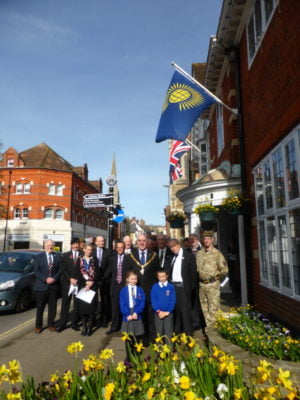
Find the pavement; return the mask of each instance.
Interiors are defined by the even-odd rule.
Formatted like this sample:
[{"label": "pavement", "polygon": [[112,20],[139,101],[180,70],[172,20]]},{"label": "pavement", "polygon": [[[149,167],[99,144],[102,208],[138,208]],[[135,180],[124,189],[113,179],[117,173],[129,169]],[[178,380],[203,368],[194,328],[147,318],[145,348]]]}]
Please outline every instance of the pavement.
[{"label": "pavement", "polygon": [[[105,348],[112,348],[114,352],[114,359],[116,363],[125,359],[125,348],[124,343],[121,339],[121,331],[112,335],[106,335],[107,328],[100,328],[94,331],[90,337],[81,336],[80,333],[69,328],[60,333],[50,332],[47,328],[40,334],[34,334],[34,320],[32,323],[25,326],[27,330],[22,335],[0,343],[0,365],[14,359],[21,363],[24,379],[28,376],[33,376],[36,382],[40,382],[49,380],[50,375],[56,371],[61,372],[74,367],[74,355],[68,353],[66,349],[70,343],[80,341],[84,344],[83,350],[80,354],[80,360],[98,352]],[[230,289],[222,288],[221,307],[226,312],[230,307],[239,305],[239,300],[232,295]],[[196,331],[195,337],[201,339],[201,335],[200,331]]]}]

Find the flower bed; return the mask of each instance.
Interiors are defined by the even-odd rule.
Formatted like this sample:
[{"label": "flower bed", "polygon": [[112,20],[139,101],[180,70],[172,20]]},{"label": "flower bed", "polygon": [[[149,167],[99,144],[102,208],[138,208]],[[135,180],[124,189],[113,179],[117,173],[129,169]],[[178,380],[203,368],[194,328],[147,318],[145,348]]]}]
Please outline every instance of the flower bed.
[{"label": "flower bed", "polygon": [[300,361],[300,340],[294,338],[290,335],[290,331],[282,326],[278,323],[273,323],[263,315],[257,312],[249,306],[231,310],[230,317],[224,313],[220,313],[215,326],[221,335],[223,337],[235,344],[253,353],[273,359],[278,360]]},{"label": "flower bed", "polygon": [[[131,354],[131,363],[119,362],[116,366],[113,360],[113,350],[104,348],[98,355],[91,355],[79,365],[78,355],[84,346],[79,342],[68,345],[68,352],[75,355],[75,366],[73,370],[52,374],[49,381],[36,385],[32,378],[22,383],[19,389],[11,387],[10,393],[0,392],[0,398],[11,400],[15,399],[30,400],[70,400],[77,399],[88,400],[165,399],[204,400],[223,399],[246,400],[250,399],[267,400],[283,399],[294,400],[299,396],[299,390],[291,380],[289,371],[281,370],[275,371],[271,364],[262,361],[246,386],[244,381],[240,362],[232,356],[213,346],[210,350],[199,345],[194,338],[183,335],[172,337],[170,344],[166,344],[163,337],[158,337],[155,344],[151,345],[147,357],[143,358],[143,346],[140,342],[134,344],[135,352]],[[12,385],[22,381],[19,362],[13,361],[8,366],[2,365],[0,372],[0,382],[8,382]],[[123,341],[134,340],[124,333]]]}]

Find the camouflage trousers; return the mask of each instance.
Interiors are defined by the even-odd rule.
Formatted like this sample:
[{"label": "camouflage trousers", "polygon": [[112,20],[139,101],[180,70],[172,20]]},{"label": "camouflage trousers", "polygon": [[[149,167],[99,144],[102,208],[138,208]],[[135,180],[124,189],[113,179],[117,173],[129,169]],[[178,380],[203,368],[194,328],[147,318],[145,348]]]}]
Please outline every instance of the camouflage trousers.
[{"label": "camouflage trousers", "polygon": [[220,308],[220,280],[214,282],[206,284],[200,282],[200,292],[199,294],[201,307],[205,321],[207,327],[211,325],[215,322],[216,318],[216,313]]}]

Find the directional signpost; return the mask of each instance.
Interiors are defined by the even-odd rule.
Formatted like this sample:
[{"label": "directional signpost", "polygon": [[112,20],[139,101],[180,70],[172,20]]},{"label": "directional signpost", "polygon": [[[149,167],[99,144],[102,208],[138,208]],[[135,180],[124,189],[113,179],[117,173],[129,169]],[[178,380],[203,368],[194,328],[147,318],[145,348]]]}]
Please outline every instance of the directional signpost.
[{"label": "directional signpost", "polygon": [[88,194],[84,196],[83,200],[83,204],[84,208],[85,208],[105,207],[111,204],[112,195],[110,194],[94,193],[96,194]]}]

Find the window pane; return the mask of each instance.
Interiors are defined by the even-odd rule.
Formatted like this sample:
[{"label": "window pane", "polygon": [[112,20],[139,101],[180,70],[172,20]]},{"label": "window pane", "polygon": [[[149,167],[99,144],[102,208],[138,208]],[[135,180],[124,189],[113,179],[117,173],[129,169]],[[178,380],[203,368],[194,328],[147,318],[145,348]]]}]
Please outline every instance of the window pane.
[{"label": "window pane", "polygon": [[45,218],[49,219],[53,218],[52,217],[53,212],[51,208],[48,208],[47,210],[46,208],[44,214]]},{"label": "window pane", "polygon": [[266,280],[268,280],[267,258],[266,240],[265,237],[265,226],[263,221],[262,220],[259,224],[259,229],[260,249],[260,258],[262,277]]},{"label": "window pane", "polygon": [[287,228],[286,217],[284,216],[278,216],[279,241],[281,268],[281,274],[282,284],[284,287],[291,288],[291,281],[289,261],[288,246],[288,241]]},{"label": "window pane", "polygon": [[270,272],[271,284],[276,287],[279,287],[279,277],[278,254],[278,247],[276,235],[275,222],[275,217],[271,217],[267,219],[267,229],[268,245],[268,249],[270,268]]},{"label": "window pane", "polygon": [[272,190],[272,185],[271,174],[270,163],[268,160],[264,165],[264,178],[265,188],[266,204],[266,208],[269,209],[273,207]]},{"label": "window pane", "polygon": [[25,183],[24,186],[24,193],[30,193],[30,183]]},{"label": "window pane", "polygon": [[24,208],[22,213],[22,217],[25,219],[28,219],[28,208]]},{"label": "window pane", "polygon": [[266,25],[272,13],[273,7],[273,0],[264,0],[265,19],[265,21]]},{"label": "window pane", "polygon": [[17,183],[16,186],[16,193],[22,193],[23,191],[23,184],[19,183]]},{"label": "window pane", "polygon": [[8,159],[7,162],[7,166],[9,167],[13,167],[14,165],[14,159]]},{"label": "window pane", "polygon": [[257,44],[260,40],[262,36],[262,23],[261,4],[261,0],[256,0],[255,4],[255,8],[254,12],[255,14],[255,20],[256,38],[256,42]]},{"label": "window pane", "polygon": [[21,217],[21,213],[19,208],[16,208],[14,211],[14,218],[20,219],[19,218]]},{"label": "window pane", "polygon": [[56,193],[58,196],[62,196],[63,194],[63,185],[57,185],[56,192]]},{"label": "window pane", "polygon": [[293,274],[295,290],[295,295],[300,295],[300,208],[296,208],[298,209],[290,210],[289,214],[289,218],[291,233],[291,238],[292,260]]},{"label": "window pane", "polygon": [[55,185],[53,184],[49,184],[49,189],[48,194],[51,195],[55,195]]},{"label": "window pane", "polygon": [[275,191],[276,207],[280,208],[286,205],[285,197],[284,184],[284,176],[283,165],[282,152],[280,147],[272,156],[273,162],[274,184]]},{"label": "window pane", "polygon": [[289,198],[289,200],[295,199],[295,198],[299,197],[298,177],[297,168],[296,152],[295,143],[294,139],[293,138],[285,147],[286,166],[287,182],[287,186]]},{"label": "window pane", "polygon": [[256,179],[255,181],[256,185],[255,184],[256,189],[256,193],[257,209],[258,215],[263,215],[264,213],[264,189],[262,173],[262,168],[260,167],[256,169],[255,175]]},{"label": "window pane", "polygon": [[255,51],[255,46],[254,27],[254,19],[253,15],[252,15],[248,24],[247,30],[248,36],[248,44],[249,58],[252,59],[254,55]]},{"label": "window pane", "polygon": [[63,210],[56,210],[55,213],[55,219],[63,219]]}]

